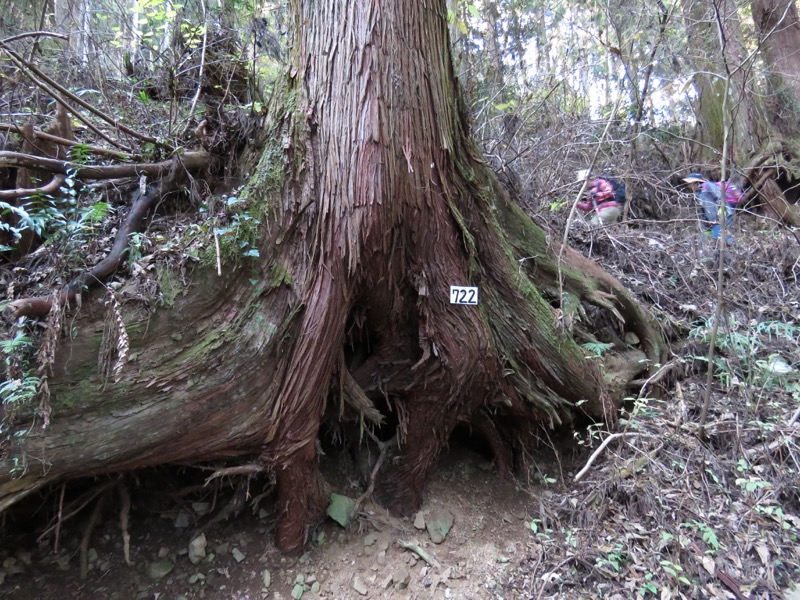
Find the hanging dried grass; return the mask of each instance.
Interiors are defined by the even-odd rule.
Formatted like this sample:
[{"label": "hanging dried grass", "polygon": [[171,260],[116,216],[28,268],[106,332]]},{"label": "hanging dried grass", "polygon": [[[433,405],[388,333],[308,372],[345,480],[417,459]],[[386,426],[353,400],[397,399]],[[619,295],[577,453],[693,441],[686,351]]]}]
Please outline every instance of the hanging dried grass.
[{"label": "hanging dried grass", "polygon": [[50,392],[48,382],[48,378],[55,360],[55,353],[61,334],[63,319],[63,308],[58,299],[58,292],[53,292],[51,301],[52,307],[45,322],[44,332],[38,354],[39,365],[37,370],[40,377],[39,390],[40,401],[39,410],[43,420],[42,425],[43,429],[49,426],[52,410],[50,402]]},{"label": "hanging dried grass", "polygon": [[114,382],[118,382],[129,353],[129,339],[117,300],[113,290],[109,290],[108,296],[105,302],[107,309],[102,339],[98,359],[98,370],[103,380],[104,390],[109,378],[113,375]]}]

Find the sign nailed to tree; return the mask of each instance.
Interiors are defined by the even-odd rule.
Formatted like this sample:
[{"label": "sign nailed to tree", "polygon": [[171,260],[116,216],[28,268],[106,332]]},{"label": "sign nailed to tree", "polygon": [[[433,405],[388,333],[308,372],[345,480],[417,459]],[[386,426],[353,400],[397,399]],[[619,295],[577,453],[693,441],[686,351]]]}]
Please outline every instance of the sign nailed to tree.
[{"label": "sign nailed to tree", "polygon": [[450,303],[453,304],[478,305],[478,287],[460,286],[450,286]]}]

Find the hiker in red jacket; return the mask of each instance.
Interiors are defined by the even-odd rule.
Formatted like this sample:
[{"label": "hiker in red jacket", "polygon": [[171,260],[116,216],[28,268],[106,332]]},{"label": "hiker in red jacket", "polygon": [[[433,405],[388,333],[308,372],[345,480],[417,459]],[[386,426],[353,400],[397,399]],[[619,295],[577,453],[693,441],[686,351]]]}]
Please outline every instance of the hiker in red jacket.
[{"label": "hiker in red jacket", "polygon": [[592,215],[590,222],[591,226],[607,225],[618,221],[622,215],[622,211],[626,198],[624,184],[610,177],[604,175],[593,180],[587,191],[585,199],[577,203],[577,208]]}]

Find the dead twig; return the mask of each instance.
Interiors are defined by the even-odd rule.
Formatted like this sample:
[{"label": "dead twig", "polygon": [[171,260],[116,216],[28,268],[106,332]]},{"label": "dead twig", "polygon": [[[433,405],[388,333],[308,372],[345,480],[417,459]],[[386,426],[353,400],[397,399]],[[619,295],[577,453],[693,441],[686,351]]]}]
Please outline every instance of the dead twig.
[{"label": "dead twig", "polygon": [[606,447],[613,441],[619,438],[632,436],[649,437],[654,437],[652,435],[636,432],[624,432],[620,433],[614,433],[608,436],[592,454],[585,465],[574,477],[573,481],[577,482],[587,473],[593,463]]},{"label": "dead twig", "polygon": [[793,426],[796,421],[800,418],[800,408],[799,406],[788,422],[787,425],[789,427]]},{"label": "dead twig", "polygon": [[551,570],[543,575],[542,579],[544,580],[542,587],[536,597],[536,600],[540,599],[550,581],[547,579],[548,575],[555,575],[558,570],[576,558],[575,556],[570,556],[563,560]]}]

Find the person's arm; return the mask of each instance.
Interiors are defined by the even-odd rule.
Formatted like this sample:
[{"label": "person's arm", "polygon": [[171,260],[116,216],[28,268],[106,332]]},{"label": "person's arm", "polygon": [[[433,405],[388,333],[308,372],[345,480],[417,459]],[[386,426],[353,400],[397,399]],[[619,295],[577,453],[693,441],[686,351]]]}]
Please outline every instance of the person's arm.
[{"label": "person's arm", "polygon": [[696,195],[702,204],[714,204],[719,205],[722,198],[722,191],[719,185],[713,182],[705,182],[702,186],[701,191]]}]

